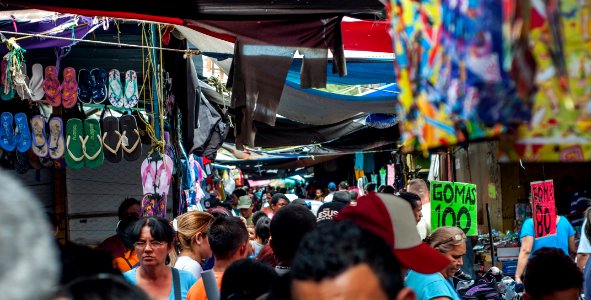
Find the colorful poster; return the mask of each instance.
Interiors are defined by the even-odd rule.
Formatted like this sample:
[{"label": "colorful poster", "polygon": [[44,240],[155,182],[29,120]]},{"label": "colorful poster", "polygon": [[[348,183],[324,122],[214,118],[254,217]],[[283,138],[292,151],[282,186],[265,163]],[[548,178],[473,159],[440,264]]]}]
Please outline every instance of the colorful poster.
[{"label": "colorful poster", "polygon": [[408,151],[419,149],[425,151],[430,148],[442,147],[468,141],[496,137],[505,131],[507,124],[516,124],[528,120],[530,116],[529,105],[518,99],[512,81],[504,70],[503,43],[503,2],[496,0],[429,0],[425,1],[395,0],[392,4],[393,41],[396,54],[397,81],[401,90],[399,112],[401,119],[402,140]]},{"label": "colorful poster", "polygon": [[556,234],[556,211],[554,193],[553,180],[546,180],[548,181],[532,182],[531,185],[531,199],[533,212],[532,214],[534,225],[535,238],[537,239]]},{"label": "colorful poster", "polygon": [[461,229],[469,236],[474,236],[478,234],[477,209],[477,193],[475,184],[454,182],[432,181],[430,183],[431,218],[432,230],[444,226],[454,226]]},{"label": "colorful poster", "polygon": [[537,67],[535,81],[538,90],[535,96],[530,120],[516,129],[517,139],[506,141],[501,145],[502,159],[507,160],[548,161],[558,162],[591,161],[591,2],[587,0],[532,1],[530,19],[530,48]]}]

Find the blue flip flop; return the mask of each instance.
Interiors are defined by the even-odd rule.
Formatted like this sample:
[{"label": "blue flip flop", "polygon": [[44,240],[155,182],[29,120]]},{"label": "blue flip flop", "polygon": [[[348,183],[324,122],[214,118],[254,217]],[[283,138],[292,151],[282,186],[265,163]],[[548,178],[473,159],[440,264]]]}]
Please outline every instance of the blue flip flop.
[{"label": "blue flip flop", "polygon": [[0,117],[0,122],[2,127],[0,129],[0,147],[7,151],[14,151],[16,147],[16,142],[14,134],[13,123],[13,115],[9,112],[3,112]]},{"label": "blue flip flop", "polygon": [[14,121],[16,125],[15,136],[16,143],[16,147],[18,151],[23,153],[29,150],[31,146],[32,142],[31,138],[31,133],[28,125],[28,121],[27,117],[24,113],[20,112],[14,116]]}]

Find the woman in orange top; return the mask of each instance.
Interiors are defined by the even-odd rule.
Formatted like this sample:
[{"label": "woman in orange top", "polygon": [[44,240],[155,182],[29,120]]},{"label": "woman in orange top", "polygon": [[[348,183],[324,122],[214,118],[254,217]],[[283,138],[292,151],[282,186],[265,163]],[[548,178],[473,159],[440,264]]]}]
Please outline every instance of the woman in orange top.
[{"label": "woman in orange top", "polygon": [[138,218],[130,217],[124,219],[120,221],[117,227],[117,235],[119,236],[125,247],[125,254],[121,257],[117,257],[113,260],[113,264],[115,268],[119,269],[122,273],[130,270],[134,268],[138,264],[139,260],[135,251],[135,247],[131,241],[131,233],[135,224],[138,220]]}]

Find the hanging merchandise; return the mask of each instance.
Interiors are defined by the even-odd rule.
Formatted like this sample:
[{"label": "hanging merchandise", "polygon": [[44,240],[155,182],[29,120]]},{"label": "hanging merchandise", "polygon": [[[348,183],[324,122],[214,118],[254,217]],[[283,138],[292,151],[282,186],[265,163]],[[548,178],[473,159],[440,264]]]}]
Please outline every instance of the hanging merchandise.
[{"label": "hanging merchandise", "polygon": [[242,171],[238,168],[231,170],[231,172],[235,180],[235,184],[239,187],[244,186],[244,181]]},{"label": "hanging merchandise", "polygon": [[401,119],[402,140],[407,151],[418,149],[425,151],[430,148],[442,147],[471,140],[496,137],[504,131],[507,125],[521,123],[529,118],[529,102],[520,100],[516,95],[513,82],[509,78],[503,67],[503,1],[490,0],[474,1],[438,1],[418,2],[410,0],[393,0],[392,11],[393,37],[399,85],[401,89],[399,114]]},{"label": "hanging merchandise", "polygon": [[236,184],[233,176],[232,173],[227,170],[223,170],[222,176],[223,184],[224,189],[227,194],[231,194],[235,189],[236,188]]},{"label": "hanging merchandise", "polygon": [[394,164],[388,164],[387,167],[387,185],[394,186],[395,182],[396,173]]},{"label": "hanging merchandise", "polygon": [[378,184],[378,175],[376,174],[371,174],[371,183]]},{"label": "hanging merchandise", "polygon": [[387,172],[385,168],[383,167],[382,167],[379,172],[380,180],[380,185],[385,186],[386,184],[387,176]]},{"label": "hanging merchandise", "polygon": [[163,154],[161,158],[156,157],[159,155],[153,155],[155,156],[146,158],[142,164],[141,169],[142,186],[144,196],[141,205],[142,216],[151,216],[166,217],[166,203],[173,172],[173,160],[168,156]]}]

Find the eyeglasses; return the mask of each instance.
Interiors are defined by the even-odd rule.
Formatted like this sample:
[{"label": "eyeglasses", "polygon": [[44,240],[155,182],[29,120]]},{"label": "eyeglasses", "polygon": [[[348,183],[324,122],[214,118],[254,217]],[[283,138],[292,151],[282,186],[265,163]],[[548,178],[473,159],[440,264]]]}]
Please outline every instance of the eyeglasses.
[{"label": "eyeglasses", "polygon": [[136,248],[143,249],[149,244],[150,244],[152,248],[161,248],[168,244],[167,243],[162,241],[153,241],[149,242],[145,241],[139,241],[134,244]]},{"label": "eyeglasses", "polygon": [[461,234],[457,234],[450,237],[434,245],[433,248],[436,248],[440,246],[448,243],[454,241],[458,241],[458,242],[466,239],[466,235],[463,233]]}]

